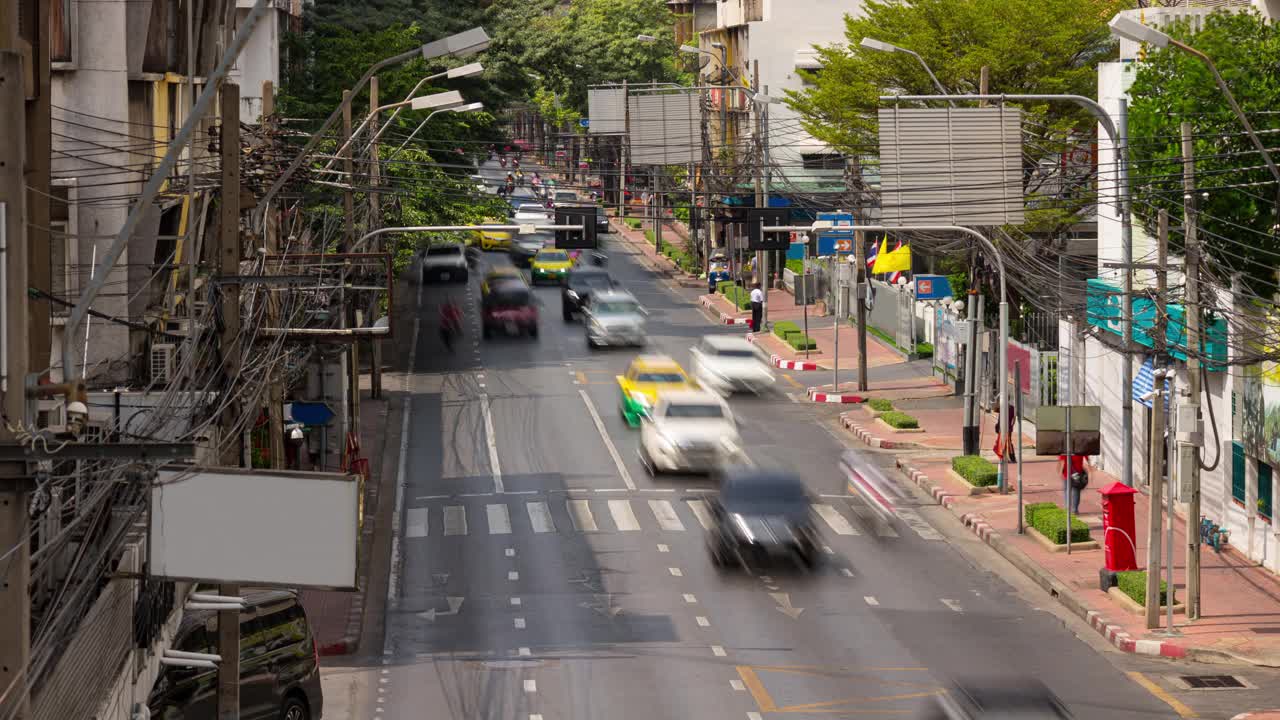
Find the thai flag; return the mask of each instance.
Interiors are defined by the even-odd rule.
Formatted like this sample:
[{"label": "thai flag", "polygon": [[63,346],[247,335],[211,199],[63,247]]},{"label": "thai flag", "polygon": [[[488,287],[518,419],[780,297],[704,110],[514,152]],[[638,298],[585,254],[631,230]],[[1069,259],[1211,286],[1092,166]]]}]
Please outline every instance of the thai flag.
[{"label": "thai flag", "polygon": [[879,245],[878,241],[873,240],[866,259],[866,272],[869,277],[871,275],[877,258]]},{"label": "thai flag", "polygon": [[[889,279],[889,283],[892,285],[896,284],[900,278],[904,276],[903,271],[895,271]],[[894,249],[895,251],[900,249],[904,246],[900,238],[899,238]]]}]

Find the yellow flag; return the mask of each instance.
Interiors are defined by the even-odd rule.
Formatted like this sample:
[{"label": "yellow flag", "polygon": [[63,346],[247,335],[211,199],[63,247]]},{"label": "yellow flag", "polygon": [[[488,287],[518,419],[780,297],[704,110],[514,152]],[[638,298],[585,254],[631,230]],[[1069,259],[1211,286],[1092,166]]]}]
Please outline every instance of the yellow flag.
[{"label": "yellow flag", "polygon": [[887,239],[884,239],[881,245],[871,272],[875,274],[898,272],[911,272],[911,254],[909,245],[904,245],[900,248],[890,251],[887,247]]}]

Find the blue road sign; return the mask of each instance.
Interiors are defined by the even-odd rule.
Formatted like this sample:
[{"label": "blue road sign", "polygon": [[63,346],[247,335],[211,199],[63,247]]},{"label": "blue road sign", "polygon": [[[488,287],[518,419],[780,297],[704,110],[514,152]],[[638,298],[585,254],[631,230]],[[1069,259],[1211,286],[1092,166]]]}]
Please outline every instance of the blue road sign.
[{"label": "blue road sign", "polygon": [[915,294],[917,300],[934,300],[949,297],[953,295],[948,278],[942,275],[916,275],[914,279],[915,283]]},{"label": "blue road sign", "polygon": [[323,402],[293,402],[291,406],[293,420],[308,426],[320,426],[327,425],[335,416],[334,412]]},{"label": "blue road sign", "polygon": [[589,118],[583,118],[579,120],[579,125],[584,128],[588,128],[590,126],[590,122]]},{"label": "blue road sign", "polygon": [[840,229],[841,226],[853,226],[853,217],[852,213],[826,212],[817,214],[817,221],[831,221],[835,227],[830,230],[825,230],[817,234],[817,256],[827,256],[853,252],[854,229]]}]

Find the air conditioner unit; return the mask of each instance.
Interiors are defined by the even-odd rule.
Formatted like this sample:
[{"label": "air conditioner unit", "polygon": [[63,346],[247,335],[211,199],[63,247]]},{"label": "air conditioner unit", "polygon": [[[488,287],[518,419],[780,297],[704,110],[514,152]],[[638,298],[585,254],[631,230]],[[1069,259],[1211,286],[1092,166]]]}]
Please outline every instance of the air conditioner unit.
[{"label": "air conditioner unit", "polygon": [[175,363],[176,345],[169,343],[160,343],[151,345],[150,358],[150,376],[153,382],[160,383],[167,383],[172,377]]}]

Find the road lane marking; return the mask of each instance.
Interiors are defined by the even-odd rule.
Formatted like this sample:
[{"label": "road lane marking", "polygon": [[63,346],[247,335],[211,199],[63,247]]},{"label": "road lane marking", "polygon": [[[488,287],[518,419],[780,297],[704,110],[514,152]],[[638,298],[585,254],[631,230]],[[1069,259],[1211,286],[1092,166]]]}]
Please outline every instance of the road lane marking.
[{"label": "road lane marking", "polygon": [[829,546],[823,544],[822,550],[824,554],[833,555],[835,551]]},{"label": "road lane marking", "polygon": [[922,539],[929,540],[943,540],[942,535],[935,529],[915,510],[911,508],[900,508],[896,512],[899,518],[906,522],[911,529],[917,533]]},{"label": "road lane marking", "polygon": [[519,577],[519,573],[516,571],[509,571],[507,575],[509,581],[518,581]]},{"label": "road lane marking", "polygon": [[526,629],[526,622],[524,618],[520,617],[516,617],[513,621],[514,629]]},{"label": "road lane marking", "polygon": [[[391,542],[386,603],[388,608],[396,607],[399,600],[399,590],[401,555],[400,547],[401,517],[403,510],[405,493],[410,421],[412,406],[412,380],[416,365],[417,348],[420,334],[421,318],[415,320],[410,348],[408,369],[404,381],[405,396],[403,401],[400,445],[396,479],[394,509],[391,521]],[[385,633],[383,655],[390,655],[392,651],[393,634]],[[418,284],[418,305],[421,305],[422,283]]]},{"label": "road lane marking", "polygon": [[741,692],[746,690],[744,683],[738,679],[730,680],[730,685],[733,690]]},{"label": "road lane marking", "polygon": [[657,544],[657,548],[660,553],[669,553],[669,546],[665,544]]},{"label": "road lane marking", "polygon": [[958,612],[962,612],[962,608],[959,602],[952,599],[942,598],[941,602],[953,611]]},{"label": "road lane marking", "polygon": [[868,605],[873,606],[879,606],[879,600],[873,596],[864,596],[864,600]]},{"label": "road lane marking", "polygon": [[661,529],[667,531],[684,531],[685,527],[675,512],[671,502],[666,500],[650,500],[648,503],[650,508],[658,522]]},{"label": "road lane marking", "polygon": [[508,508],[506,504],[489,504],[486,508],[490,534],[511,534],[511,525]]},{"label": "road lane marking", "polygon": [[458,505],[444,507],[444,533],[446,536],[467,534],[467,527],[465,507]]},{"label": "road lane marking", "polygon": [[532,679],[527,679],[523,681],[523,688],[525,693],[537,693],[537,685],[536,680]]},{"label": "road lane marking", "polygon": [[519,647],[518,650],[518,656],[530,656],[531,652],[530,648],[526,647]]},{"label": "road lane marking", "polygon": [[1153,681],[1146,677],[1143,673],[1135,671],[1128,671],[1127,674],[1134,682],[1142,687],[1154,696],[1169,705],[1181,718],[1198,718],[1199,716],[1195,711],[1171,695]]},{"label": "road lane marking", "polygon": [[546,502],[536,501],[525,504],[534,532],[537,533],[546,533],[555,531],[554,522]]},{"label": "road lane marking", "polygon": [[516,553],[515,548],[506,548],[504,552],[506,557],[515,557]]},{"label": "road lane marking", "polygon": [[529,716],[529,720],[543,720],[543,716],[540,714],[530,714]]},{"label": "road lane marking", "polygon": [[672,567],[669,568],[669,572],[672,576],[679,577],[683,576],[682,570],[680,568]]},{"label": "road lane marking", "polygon": [[833,531],[840,535],[861,535],[833,506],[825,504],[816,504],[814,509]]},{"label": "road lane marking", "polygon": [[709,627],[710,623],[708,618],[704,616],[696,616],[695,620],[697,624],[701,627]]},{"label": "road lane marking", "polygon": [[772,712],[777,710],[777,705],[767,691],[754,669],[748,666],[736,666],[736,670],[743,683],[752,696],[761,712]]},{"label": "road lane marking", "polygon": [[685,593],[687,594],[683,594],[683,598],[686,603],[691,604],[696,604],[697,600],[695,595]]},{"label": "road lane marking", "polygon": [[631,508],[630,501],[624,500],[609,500],[608,507],[618,531],[624,532],[639,531],[640,529],[638,521]]},{"label": "road lane marking", "polygon": [[566,503],[575,530],[582,532],[596,532],[598,529],[589,505],[589,501],[583,500],[568,500]]},{"label": "road lane marking", "polygon": [[719,657],[725,657],[727,654],[725,650],[722,646],[716,645],[712,645],[711,648],[714,656]]},{"label": "road lane marking", "polygon": [[519,597],[511,597],[510,600],[510,605],[515,606],[522,606],[522,599]]},{"label": "road lane marking", "polygon": [[712,525],[712,520],[704,500],[688,500],[687,503],[690,509],[704,529],[711,529]]},{"label": "road lane marking", "polygon": [[429,508],[409,508],[407,511],[407,523],[405,536],[409,538],[427,537],[429,529]]},{"label": "road lane marking", "polygon": [[588,410],[601,438],[628,490],[635,490],[636,486],[617,449],[610,438],[602,420],[585,390],[580,389],[579,393]]},{"label": "road lane marking", "polygon": [[851,569],[846,568],[842,568],[840,573],[846,577],[853,577],[854,575]]},{"label": "road lane marking", "polygon": [[497,445],[488,394],[481,394],[480,399],[491,473],[494,485],[494,492],[500,494],[505,492],[498,454]]},{"label": "road lane marking", "polygon": [[747,720],[762,720],[762,715],[758,712],[747,712]]}]

